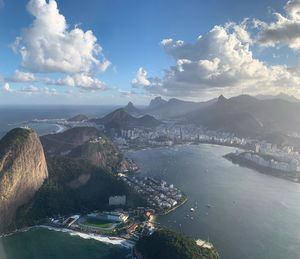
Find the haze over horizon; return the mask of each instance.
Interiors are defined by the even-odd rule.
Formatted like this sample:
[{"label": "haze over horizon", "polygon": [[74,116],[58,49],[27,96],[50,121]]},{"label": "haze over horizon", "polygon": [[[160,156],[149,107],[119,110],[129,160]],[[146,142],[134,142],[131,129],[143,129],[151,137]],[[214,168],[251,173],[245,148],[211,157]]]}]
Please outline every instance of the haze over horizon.
[{"label": "haze over horizon", "polygon": [[137,0],[123,1],[104,1],[88,0],[84,1],[40,0],[0,0],[0,104],[85,104],[122,105],[131,101],[139,105],[147,104],[154,96],[161,96],[166,99],[173,97],[186,100],[200,101],[214,98],[222,94],[229,97],[241,94],[260,95],[276,95],[282,92],[300,98],[299,50],[300,46],[300,0],[278,1],[270,0],[243,2],[235,0],[200,2],[195,0],[187,1],[158,1],[142,2]]}]

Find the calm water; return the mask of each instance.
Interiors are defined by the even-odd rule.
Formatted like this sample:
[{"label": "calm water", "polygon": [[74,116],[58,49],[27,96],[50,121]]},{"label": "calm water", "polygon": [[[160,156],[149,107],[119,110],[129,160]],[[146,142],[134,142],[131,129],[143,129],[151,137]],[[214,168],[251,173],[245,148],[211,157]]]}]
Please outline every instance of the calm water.
[{"label": "calm water", "polygon": [[3,238],[0,238],[0,258],[3,259],[75,259],[73,258],[82,259],[121,259],[126,258],[130,251],[116,246],[108,245],[92,239],[84,239],[77,236],[71,236],[66,233],[52,231],[44,229],[35,229],[27,232],[17,234]]},{"label": "calm water", "polygon": [[[101,117],[110,112],[116,108],[115,106],[73,106],[69,105],[67,106],[0,106],[0,137],[2,137],[5,133],[13,128],[20,126],[20,123],[35,119],[56,119],[63,118],[67,119],[79,114],[84,114],[91,118],[96,117]],[[56,125],[46,124],[26,124],[36,130],[40,135],[52,133],[58,129]]]},{"label": "calm water", "polygon": [[[139,151],[130,153],[129,156],[136,160],[142,168],[142,175],[149,175],[161,178],[180,187],[187,195],[189,200],[186,204],[167,216],[162,217],[157,220],[165,225],[197,238],[209,239],[216,247],[224,259],[235,258],[265,258],[300,259],[300,184],[262,174],[250,169],[239,167],[226,160],[221,156],[234,150],[233,148],[208,145],[200,145],[198,146],[186,146]],[[191,207],[195,207],[195,213],[190,212]],[[211,204],[211,208],[206,208],[207,204]],[[186,215],[192,215],[192,219]]]}]

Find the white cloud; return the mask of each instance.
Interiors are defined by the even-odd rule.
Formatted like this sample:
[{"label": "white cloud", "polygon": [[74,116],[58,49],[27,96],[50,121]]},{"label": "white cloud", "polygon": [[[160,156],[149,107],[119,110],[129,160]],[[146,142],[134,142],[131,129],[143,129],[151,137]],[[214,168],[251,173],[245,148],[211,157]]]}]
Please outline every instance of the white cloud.
[{"label": "white cloud", "polygon": [[54,96],[59,95],[59,93],[56,88],[40,87],[39,87],[32,85],[26,85],[21,88],[14,88],[13,90],[8,82],[5,82],[1,90],[2,92],[7,93],[11,93],[18,96],[19,95],[26,95],[31,96],[29,95]]},{"label": "white cloud", "polygon": [[102,63],[101,61],[98,65],[99,68],[101,72],[105,72],[107,69],[111,64],[111,62],[110,61],[106,59],[105,61],[104,59]]},{"label": "white cloud", "polygon": [[22,58],[22,66],[32,72],[52,72],[75,73],[87,72],[96,67],[101,71],[105,71],[110,63],[103,55],[101,46],[97,43],[97,39],[91,30],[85,32],[79,28],[69,29],[68,25],[64,16],[60,13],[55,0],[30,0],[27,6],[28,12],[34,16],[34,21],[28,28],[24,29],[22,35],[16,39],[14,46],[14,50],[20,53]]},{"label": "white cloud", "polygon": [[5,4],[4,0],[0,0],[0,9],[3,8],[4,8]]},{"label": "white cloud", "polygon": [[40,92],[42,89],[32,85],[27,85],[29,86],[24,86],[20,91],[20,92],[29,93],[31,94],[34,93]]},{"label": "white cloud", "polygon": [[149,80],[147,78],[147,72],[144,68],[140,67],[137,72],[136,75],[136,76],[132,81],[132,86],[135,87],[146,87],[150,85],[151,84]]},{"label": "white cloud", "polygon": [[47,82],[48,84],[59,85],[69,86],[74,87],[78,87],[87,90],[104,90],[107,88],[106,87],[105,83],[104,83],[98,79],[92,77],[87,74],[83,73],[78,74],[70,75],[69,75],[61,79],[55,80],[51,80]]},{"label": "white cloud", "polygon": [[147,74],[143,70],[139,70],[134,83],[140,82],[139,77],[147,83],[146,89],[152,93],[168,96],[191,97],[197,97],[203,93],[210,91],[232,91],[233,88],[237,94],[252,87],[267,91],[271,87],[291,87],[300,82],[300,74],[284,66],[269,66],[263,62],[254,58],[251,49],[252,40],[250,34],[246,31],[246,19],[242,24],[228,23],[223,26],[216,26],[206,34],[199,37],[194,44],[187,43],[181,40],[166,39],[161,41],[161,45],[168,55],[174,59],[175,64],[165,71],[163,78],[147,78]]},{"label": "white cloud", "polygon": [[11,90],[9,83],[4,83],[3,88],[2,86],[2,91],[8,93],[8,92],[12,92],[12,88]]},{"label": "white cloud", "polygon": [[284,44],[288,46],[293,49],[300,49],[300,0],[289,0],[284,7],[285,11],[286,11],[286,15],[278,13],[274,13],[276,21],[269,24],[255,19],[254,25],[260,30],[258,37],[258,42],[264,45],[269,46],[274,46],[278,44]]},{"label": "white cloud", "polygon": [[35,75],[31,73],[19,71],[20,70],[16,70],[14,75],[11,77],[9,77],[5,79],[6,81],[15,82],[32,82],[36,81]]},{"label": "white cloud", "polygon": [[21,89],[16,92],[21,93],[28,95],[39,94],[43,95],[52,96],[58,95],[58,93],[56,89],[55,88],[41,87],[37,87],[33,85],[29,85],[25,86]]}]

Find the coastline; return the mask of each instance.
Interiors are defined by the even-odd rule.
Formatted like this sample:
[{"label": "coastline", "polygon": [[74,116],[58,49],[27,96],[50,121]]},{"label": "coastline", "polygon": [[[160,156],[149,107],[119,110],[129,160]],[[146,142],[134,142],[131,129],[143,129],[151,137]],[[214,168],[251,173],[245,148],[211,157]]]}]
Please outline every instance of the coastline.
[{"label": "coastline", "polygon": [[168,148],[172,148],[177,147],[189,145],[213,145],[217,146],[228,147],[237,148],[243,150],[252,150],[250,149],[246,149],[248,148],[244,146],[225,144],[226,143],[208,142],[188,142],[184,143],[176,143],[172,145],[167,145],[142,147],[131,147],[127,149],[121,149],[122,151],[126,153],[129,152],[144,151],[152,149]]},{"label": "coastline", "polygon": [[178,208],[182,206],[186,203],[188,199],[186,195],[183,200],[178,204],[172,208],[164,212],[161,212],[154,215],[158,216],[162,216],[167,215]]},{"label": "coastline", "polygon": [[244,167],[252,169],[260,173],[287,180],[296,183],[300,183],[300,174],[298,173],[286,172],[262,166],[236,155],[234,153],[230,153],[223,156],[226,159],[230,161],[234,164],[236,164],[242,167]]},{"label": "coastline", "polygon": [[114,245],[121,246],[125,248],[130,249],[134,246],[134,244],[123,238],[118,237],[113,237],[97,234],[89,233],[85,233],[65,228],[60,228],[44,225],[37,225],[35,226],[29,227],[21,229],[16,230],[13,232],[7,234],[1,235],[0,234],[0,239],[3,238],[14,235],[18,233],[30,231],[30,230],[39,228],[44,229],[51,231],[61,232],[70,234],[72,236],[79,236],[80,238],[87,239],[92,239],[98,241],[102,243]]}]

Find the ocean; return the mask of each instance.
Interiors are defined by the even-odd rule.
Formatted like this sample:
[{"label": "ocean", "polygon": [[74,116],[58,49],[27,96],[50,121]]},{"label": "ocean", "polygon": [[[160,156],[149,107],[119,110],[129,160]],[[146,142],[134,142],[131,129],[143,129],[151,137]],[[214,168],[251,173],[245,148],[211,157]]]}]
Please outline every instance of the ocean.
[{"label": "ocean", "polygon": [[121,248],[122,247],[107,244],[91,239],[85,239],[79,236],[73,236],[68,233],[59,232],[40,228],[32,229],[26,232],[17,233],[0,239],[0,258],[5,259],[72,259],[76,258],[81,259],[121,259],[125,258],[130,254],[130,250]]},{"label": "ocean", "polygon": [[118,107],[116,106],[76,106],[67,105],[63,106],[0,106],[0,137],[3,137],[6,132],[13,128],[23,126],[28,126],[34,129],[41,135],[53,133],[59,129],[58,125],[52,124],[41,124],[29,123],[27,122],[36,119],[60,119],[62,118],[67,119],[79,114],[83,114],[88,116],[90,118],[101,117],[112,111]]}]

